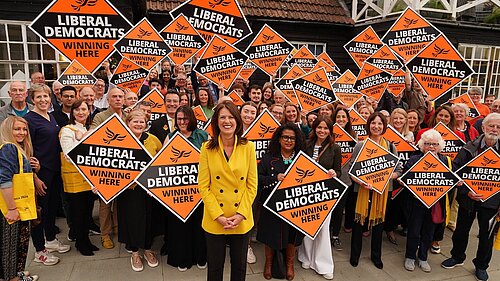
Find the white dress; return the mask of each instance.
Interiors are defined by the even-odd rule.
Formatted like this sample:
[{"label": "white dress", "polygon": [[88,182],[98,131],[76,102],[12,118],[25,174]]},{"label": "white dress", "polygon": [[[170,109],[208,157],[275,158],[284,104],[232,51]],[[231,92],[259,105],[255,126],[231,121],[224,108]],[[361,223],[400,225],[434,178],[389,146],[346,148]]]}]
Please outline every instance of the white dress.
[{"label": "white dress", "polygon": [[334,270],[334,265],[332,252],[331,247],[329,227],[330,224],[331,214],[326,218],[326,220],[315,239],[313,240],[308,237],[304,237],[302,245],[298,248],[298,259],[303,265],[307,265],[318,273],[322,275],[330,273],[333,274]]}]

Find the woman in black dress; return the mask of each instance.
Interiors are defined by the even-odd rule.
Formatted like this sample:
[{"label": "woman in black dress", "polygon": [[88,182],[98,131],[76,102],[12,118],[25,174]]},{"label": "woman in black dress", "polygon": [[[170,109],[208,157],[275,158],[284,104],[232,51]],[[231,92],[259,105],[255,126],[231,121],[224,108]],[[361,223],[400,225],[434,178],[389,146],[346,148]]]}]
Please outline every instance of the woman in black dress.
[{"label": "woman in black dress", "polygon": [[[258,166],[258,178],[259,182],[258,187],[261,192],[260,202],[264,203],[272,191],[278,181],[283,180],[285,171],[289,166],[298,152],[304,148],[305,141],[299,127],[293,123],[286,123],[278,128],[273,136],[269,146],[269,150],[263,157]],[[265,279],[272,279],[272,274],[271,269],[275,250],[280,251],[286,250],[286,278],[289,280],[293,279],[294,275],[293,265],[296,247],[302,243],[303,235],[297,230],[265,208],[261,209],[257,236],[257,240],[265,244],[265,254],[266,260],[263,274]]]}]

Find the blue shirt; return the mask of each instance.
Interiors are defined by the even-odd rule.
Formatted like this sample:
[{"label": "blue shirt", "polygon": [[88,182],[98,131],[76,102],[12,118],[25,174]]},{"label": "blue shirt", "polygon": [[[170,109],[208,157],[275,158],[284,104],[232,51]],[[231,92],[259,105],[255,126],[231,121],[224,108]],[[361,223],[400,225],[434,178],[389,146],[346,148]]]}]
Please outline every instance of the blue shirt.
[{"label": "blue shirt", "polygon": [[[19,169],[18,152],[17,147],[13,144],[9,143],[2,146],[0,150],[0,188],[7,188],[12,187],[12,179],[14,175],[19,173]],[[23,155],[23,171],[27,173],[32,171],[30,164],[28,159]]]},{"label": "blue shirt", "polygon": [[61,149],[59,139],[59,133],[60,129],[54,117],[49,113],[50,121],[34,111],[30,111],[24,116],[27,121],[32,141],[34,155],[39,161],[41,166],[52,171],[60,171],[61,169],[60,155]]}]

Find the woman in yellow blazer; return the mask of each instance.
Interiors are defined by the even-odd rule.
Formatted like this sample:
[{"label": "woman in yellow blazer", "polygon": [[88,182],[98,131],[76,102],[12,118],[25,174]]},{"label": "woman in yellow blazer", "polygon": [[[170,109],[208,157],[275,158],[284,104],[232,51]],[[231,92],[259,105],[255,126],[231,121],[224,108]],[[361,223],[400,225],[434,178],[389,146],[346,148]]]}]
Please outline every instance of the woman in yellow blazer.
[{"label": "woman in yellow blazer", "polygon": [[202,145],[199,166],[198,186],[204,205],[204,211],[202,226],[206,233],[208,266],[207,281],[222,281],[226,249],[226,244],[230,246],[231,280],[245,280],[247,252],[249,233],[254,224],[252,213],[252,205],[256,195],[257,187],[257,171],[256,156],[254,144],[241,137],[243,130],[242,121],[237,107],[231,102],[226,101],[217,105],[211,120],[214,133],[214,138]]}]

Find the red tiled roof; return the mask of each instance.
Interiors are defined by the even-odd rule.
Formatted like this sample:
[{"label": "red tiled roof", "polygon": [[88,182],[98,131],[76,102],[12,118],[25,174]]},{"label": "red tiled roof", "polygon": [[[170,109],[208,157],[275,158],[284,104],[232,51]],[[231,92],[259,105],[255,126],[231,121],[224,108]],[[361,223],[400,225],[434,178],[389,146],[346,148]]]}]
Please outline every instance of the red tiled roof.
[{"label": "red tiled roof", "polygon": [[[245,15],[251,17],[290,20],[314,22],[338,23],[347,24],[352,24],[354,23],[347,13],[337,0],[238,0],[239,3]],[[166,12],[170,11],[185,1],[179,0],[147,0],[147,7],[148,11],[162,12]]]}]

